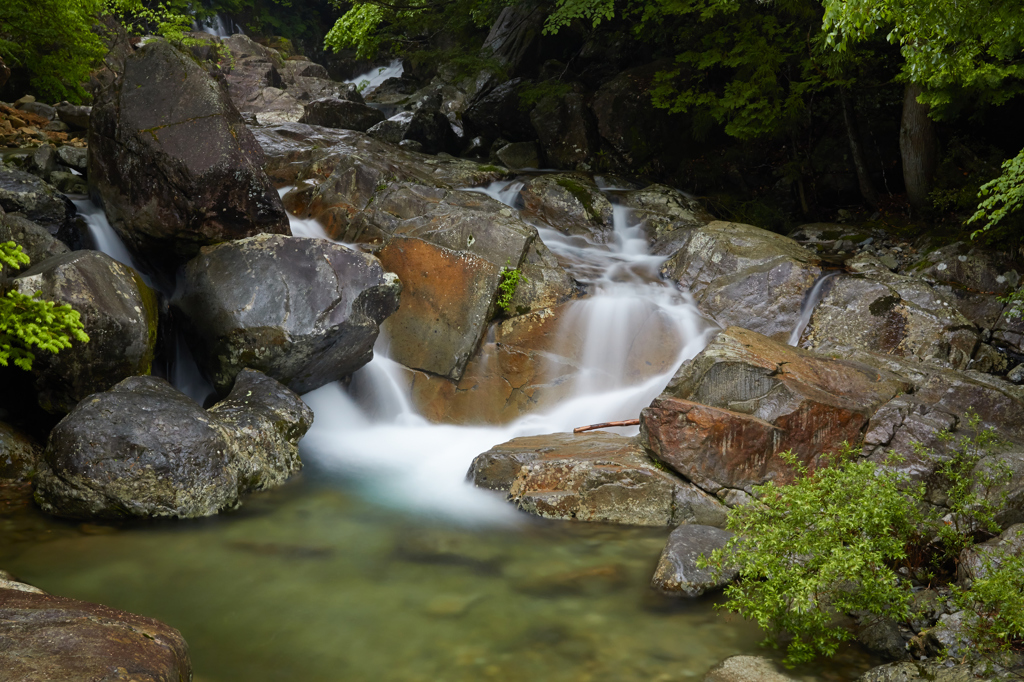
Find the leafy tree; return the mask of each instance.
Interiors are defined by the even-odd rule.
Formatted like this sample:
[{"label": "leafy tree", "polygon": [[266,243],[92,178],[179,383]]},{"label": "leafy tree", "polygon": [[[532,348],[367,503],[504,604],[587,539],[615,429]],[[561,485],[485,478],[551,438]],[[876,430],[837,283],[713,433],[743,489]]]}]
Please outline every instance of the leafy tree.
[{"label": "leafy tree", "polygon": [[[29,296],[17,291],[9,290],[0,299],[0,365],[7,366],[11,360],[18,367],[27,371],[31,369],[35,357],[32,348],[55,353],[70,347],[73,339],[83,343],[90,341],[78,313],[69,304],[58,305],[51,301],[42,300],[37,296]],[[0,284],[1,286],[4,267],[18,267],[29,264],[29,258],[16,243],[9,241],[0,243]],[[0,286],[0,294],[5,287]]]},{"label": "leafy tree", "polygon": [[85,101],[89,96],[83,86],[91,70],[100,63],[107,50],[99,35],[93,30],[97,17],[103,8],[104,0],[3,0],[0,4],[0,55],[9,66],[26,68],[30,76],[30,84],[42,98],[52,101],[66,99],[77,102]]}]

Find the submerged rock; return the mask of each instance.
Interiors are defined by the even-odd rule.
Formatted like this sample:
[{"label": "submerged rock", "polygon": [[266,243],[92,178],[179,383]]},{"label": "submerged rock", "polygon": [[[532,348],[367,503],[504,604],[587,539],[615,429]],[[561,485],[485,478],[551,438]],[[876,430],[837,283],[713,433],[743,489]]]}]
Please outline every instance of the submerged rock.
[{"label": "submerged rock", "polygon": [[696,525],[681,525],[670,534],[667,545],[661,555],[651,583],[652,587],[663,594],[672,596],[696,597],[728,584],[738,573],[738,568],[729,568],[719,572],[715,567],[699,568],[697,563],[701,557],[710,557],[713,551],[723,548],[734,534],[730,531],[710,526]]},{"label": "submerged rock", "polygon": [[33,366],[38,403],[47,411],[57,413],[67,412],[90,394],[106,390],[126,377],[150,374],[157,338],[158,311],[155,293],[144,283],[137,272],[100,252],[84,250],[62,254],[36,264],[13,280],[16,289],[27,296],[39,292],[43,299],[71,305],[80,315],[89,342],[72,341],[72,347],[55,354],[37,351]]},{"label": "submerged rock", "polygon": [[779,671],[777,665],[770,659],[760,656],[745,656],[740,655],[730,657],[710,670],[703,678],[703,682],[794,682],[794,678],[783,674]]},{"label": "submerged rock", "polygon": [[156,620],[100,605],[23,589],[7,589],[0,581],[0,622],[4,622],[3,645],[0,649],[0,669],[5,679],[33,682],[69,682],[80,680],[134,679],[155,682],[179,682],[192,679],[192,669],[187,644],[178,631]]},{"label": "submerged rock", "polygon": [[99,92],[93,110],[89,141],[89,185],[102,199],[111,225],[131,248],[155,263],[176,265],[194,256],[202,246],[264,233],[290,234],[287,216],[276,191],[263,170],[264,160],[261,150],[223,89],[198,63],[163,40],[152,40],[125,59],[123,72],[114,83]]},{"label": "submerged rock", "polygon": [[184,269],[183,288],[172,305],[184,314],[189,330],[204,350],[201,357],[216,388],[223,394],[234,383],[236,375],[246,367],[259,370],[301,393],[348,376],[370,361],[381,322],[397,309],[402,284],[382,267],[377,258],[325,240],[263,235],[203,249]]},{"label": "submerged rock", "polygon": [[496,447],[475,458],[468,475],[478,486],[509,491],[509,499],[524,511],[548,518],[653,526],[693,523],[724,526],[725,510],[718,501],[673,475],[655,466],[634,439],[603,432],[586,434],[556,434],[518,438]]},{"label": "submerged rock", "polygon": [[835,451],[843,442],[856,443],[876,410],[911,385],[891,372],[852,361],[834,359],[792,347],[747,330],[733,327],[719,333],[701,353],[682,365],[662,395],[641,413],[641,440],[661,460],[705,490],[715,493],[726,487],[751,492],[752,487],[771,480],[783,484],[792,480],[796,472],[777,455],[789,449],[807,466],[819,463],[824,453]]},{"label": "submerged rock", "polygon": [[228,398],[206,411],[160,378],[132,377],[78,405],[52,432],[36,482],[36,500],[43,510],[59,516],[83,519],[116,519],[128,517],[199,517],[238,507],[242,493],[278,486],[301,467],[296,444],[312,423],[312,411],[292,392],[257,371],[241,371]]},{"label": "submerged rock", "polygon": [[740,326],[781,341],[787,341],[799,319],[805,295],[822,272],[819,259],[791,239],[750,225],[715,221],[684,234],[681,248],[662,265],[662,275],[691,291],[699,308],[723,327]]}]

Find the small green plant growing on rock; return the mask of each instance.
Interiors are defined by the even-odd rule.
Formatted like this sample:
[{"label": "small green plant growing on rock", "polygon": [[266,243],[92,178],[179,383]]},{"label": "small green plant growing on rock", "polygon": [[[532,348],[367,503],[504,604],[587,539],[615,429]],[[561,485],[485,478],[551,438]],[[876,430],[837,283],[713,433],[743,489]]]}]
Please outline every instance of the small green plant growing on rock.
[{"label": "small green plant growing on rock", "polygon": [[40,299],[38,294],[31,296],[12,290],[4,292],[2,271],[6,267],[14,268],[29,264],[29,259],[20,246],[10,241],[0,244],[0,303],[0,365],[7,366],[12,360],[15,366],[27,371],[31,370],[35,356],[31,349],[34,348],[54,353],[71,346],[72,339],[82,342],[89,342],[78,312],[69,305],[58,305],[54,302]]},{"label": "small green plant growing on rock", "polygon": [[1002,556],[998,561],[989,559],[986,563],[986,574],[972,582],[970,589],[953,588],[953,601],[956,607],[976,614],[977,618],[971,620],[967,634],[978,652],[993,658],[998,662],[1014,649],[1020,650],[1024,645],[1024,556],[1012,555]]},{"label": "small green plant growing on rock", "polygon": [[528,280],[524,274],[517,268],[511,268],[507,266],[501,269],[501,279],[498,286],[498,297],[496,303],[497,307],[503,314],[507,315],[514,295],[520,282],[527,282]]}]

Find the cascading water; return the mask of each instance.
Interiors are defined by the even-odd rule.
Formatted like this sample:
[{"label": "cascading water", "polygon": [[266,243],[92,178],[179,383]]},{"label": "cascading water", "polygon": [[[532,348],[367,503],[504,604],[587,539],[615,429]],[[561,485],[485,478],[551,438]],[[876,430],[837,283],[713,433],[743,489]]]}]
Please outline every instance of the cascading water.
[{"label": "cascading water", "polygon": [[[591,295],[568,306],[557,332],[566,339],[582,339],[582,347],[563,351],[577,358],[578,367],[567,398],[550,410],[529,414],[504,426],[462,426],[433,424],[415,412],[408,394],[409,372],[387,358],[387,339],[379,339],[373,361],[356,373],[348,392],[334,383],[303,396],[316,413],[314,425],[301,444],[304,459],[360,479],[378,501],[480,523],[516,519],[505,504],[463,482],[473,457],[513,437],[570,431],[578,425],[635,417],[663,388],[680,363],[702,350],[713,328],[698,312],[687,296],[659,278],[658,268],[665,258],[648,254],[641,226],[631,223],[629,210],[616,205],[613,232],[608,244],[601,245],[538,225],[539,236],[576,279],[588,285]],[[476,189],[514,208],[522,183],[498,182],[489,187]],[[648,356],[663,356],[662,364],[649,364]]]},{"label": "cascading water", "polygon": [[789,338],[788,344],[797,347],[814,311],[821,299],[824,291],[824,286],[830,279],[840,273],[834,271],[820,275],[801,303],[800,317]]},{"label": "cascading water", "polygon": [[230,19],[225,19],[222,15],[218,14],[205,20],[193,22],[193,30],[204,32],[219,38],[225,38],[235,34],[244,34],[240,26]]},{"label": "cascading water", "polygon": [[366,86],[361,91],[364,96],[370,93],[386,80],[393,77],[401,77],[404,72],[404,67],[401,59],[394,59],[386,66],[374,67],[368,71],[358,75],[347,81],[358,86],[365,82]]}]

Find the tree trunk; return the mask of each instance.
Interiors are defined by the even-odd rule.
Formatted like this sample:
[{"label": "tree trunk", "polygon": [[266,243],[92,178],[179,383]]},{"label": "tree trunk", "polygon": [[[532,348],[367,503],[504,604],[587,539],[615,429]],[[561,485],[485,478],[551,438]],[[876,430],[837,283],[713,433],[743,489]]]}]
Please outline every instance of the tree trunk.
[{"label": "tree trunk", "polygon": [[865,202],[873,208],[877,208],[879,201],[878,193],[873,184],[865,161],[860,138],[857,126],[856,113],[845,88],[840,88],[840,99],[842,108],[844,124],[848,137],[852,158],[855,168],[860,192]]},{"label": "tree trunk", "polygon": [[923,90],[918,84],[908,83],[905,89],[900,135],[900,146],[905,186],[909,202],[914,209],[925,208],[928,204],[928,192],[937,161],[937,145],[933,123],[928,115],[928,106],[918,102],[917,98]]}]

